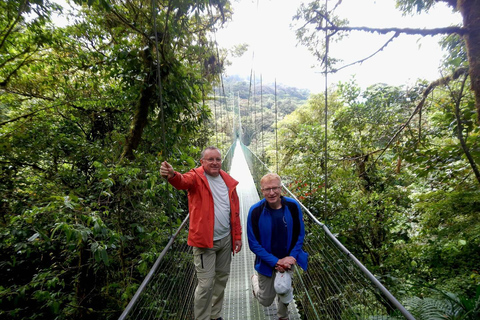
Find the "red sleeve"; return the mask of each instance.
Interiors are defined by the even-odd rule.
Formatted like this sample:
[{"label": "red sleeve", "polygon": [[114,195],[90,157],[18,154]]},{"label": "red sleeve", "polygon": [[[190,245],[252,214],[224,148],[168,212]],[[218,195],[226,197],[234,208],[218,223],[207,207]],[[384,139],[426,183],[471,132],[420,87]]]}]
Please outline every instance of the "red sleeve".
[{"label": "red sleeve", "polygon": [[167,181],[172,185],[172,186],[179,190],[185,190],[189,189],[194,186],[195,176],[195,174],[193,170],[190,171],[184,174],[178,173],[180,172],[175,171],[175,175]]}]

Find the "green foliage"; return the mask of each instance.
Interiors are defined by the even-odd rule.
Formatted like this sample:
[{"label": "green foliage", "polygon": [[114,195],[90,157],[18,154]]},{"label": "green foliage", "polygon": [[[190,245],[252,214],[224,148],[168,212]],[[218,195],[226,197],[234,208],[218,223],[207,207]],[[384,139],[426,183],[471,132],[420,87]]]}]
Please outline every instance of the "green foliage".
[{"label": "green foliage", "polygon": [[[289,187],[304,204],[337,235],[338,239],[372,271],[380,276],[388,287],[400,295],[412,295],[425,293],[421,287],[406,284],[430,284],[449,291],[468,295],[478,286],[479,244],[479,189],[472,173],[472,167],[465,157],[465,149],[459,144],[457,121],[452,104],[460,88],[456,83],[450,84],[449,93],[438,90],[434,100],[398,135],[398,131],[410,116],[421,96],[424,84],[420,82],[418,87],[407,91],[401,88],[378,85],[369,88],[363,92],[352,82],[340,84],[336,90],[329,93],[328,134],[328,158],[325,160],[324,137],[324,97],[314,97],[280,122],[278,131],[281,172]],[[478,164],[478,128],[475,124],[472,97],[467,94],[460,108],[460,113],[466,145]],[[325,174],[328,174],[328,187],[325,191]],[[398,137],[392,142],[392,138],[396,133]]]},{"label": "green foliage", "polygon": [[472,320],[480,318],[480,286],[476,289],[476,294],[473,298],[468,298],[454,294],[454,293],[441,291],[434,297],[421,298],[417,297],[412,298],[405,301],[405,305],[416,319],[457,319]]},{"label": "green foliage", "polygon": [[439,191],[418,195],[415,207],[415,229],[419,232],[416,236],[415,244],[410,247],[411,255],[415,257],[412,275],[416,275],[428,283],[434,283],[440,288],[451,291],[460,289],[466,292],[472,291],[479,282],[476,269],[480,262],[478,252],[479,243],[478,234],[480,230],[477,222],[479,218],[479,190],[459,190],[449,192]]},{"label": "green foliage", "polygon": [[[195,167],[195,159],[210,135],[207,120],[212,113],[201,101],[211,90],[213,81],[221,71],[223,62],[212,58],[216,51],[206,32],[230,17],[229,2],[221,2],[195,1],[158,2],[157,26],[162,90],[158,91],[156,51],[150,6],[141,1],[76,1],[84,6],[70,14],[70,25],[63,27],[54,26],[48,19],[61,9],[47,1],[6,1],[0,3],[0,27],[9,31],[1,34],[0,61],[0,298],[0,318],[9,319],[116,319],[131,298],[179,223],[187,215],[184,193],[174,192],[159,174],[160,162],[167,158],[180,172]],[[130,140],[132,129],[141,122],[143,127],[135,132],[137,140]],[[133,158],[121,158],[128,147]]]},{"label": "green foliage", "polygon": [[432,0],[397,0],[397,7],[401,10],[405,12],[413,13],[414,12],[418,13],[423,11],[427,11],[433,6],[436,1]]},{"label": "green foliage", "polygon": [[[330,56],[325,55],[327,46],[325,42],[325,32],[318,32],[319,29],[326,26],[343,26],[349,22],[345,19],[341,19],[333,12],[339,3],[333,7],[327,7],[327,3],[319,0],[315,0],[307,3],[302,3],[297,11],[297,13],[293,18],[298,27],[296,30],[296,36],[300,43],[304,45],[311,53],[316,58],[319,63],[323,65],[327,64],[328,68],[331,70],[335,68],[335,64],[341,61],[340,59]],[[346,35],[342,31],[336,30],[331,30],[329,34],[330,41],[337,41]],[[332,37],[335,33],[336,37]]]},{"label": "green foliage", "polygon": [[[72,15],[71,25],[61,28],[52,24],[50,18],[61,9],[48,1],[0,1],[0,28],[5,31],[0,37],[0,317],[10,319],[116,319],[135,291],[173,231],[186,214],[186,202],[182,193],[174,192],[158,174],[159,163],[167,158],[182,173],[195,165],[200,149],[207,144],[216,144],[225,152],[237,134],[273,168],[278,167],[285,181],[303,202],[335,232],[340,240],[399,295],[425,295],[425,283],[456,294],[445,300],[411,299],[412,308],[434,313],[459,310],[478,317],[478,295],[472,298],[479,283],[479,187],[473,173],[480,160],[480,140],[472,94],[462,91],[462,82],[449,83],[446,91],[439,90],[405,126],[427,85],[421,81],[413,89],[376,85],[362,92],[354,82],[341,84],[330,92],[326,129],[324,125],[324,96],[312,96],[306,104],[308,92],[279,86],[264,85],[260,104],[260,84],[243,81],[228,83],[238,95],[216,94],[216,100],[207,100],[224,63],[207,34],[231,16],[229,1],[157,1],[157,29],[152,28],[152,10],[143,1],[73,1],[84,6]],[[466,53],[459,38],[451,37],[443,42],[449,52],[444,69],[448,70],[466,65]],[[312,2],[297,18],[310,18],[319,25],[325,22],[320,15],[310,16],[312,9],[324,10],[319,2]],[[301,30],[301,40],[317,51],[318,33]],[[409,8],[428,9],[432,1],[403,1]],[[235,123],[242,121],[243,132],[232,130]],[[328,131],[327,154],[323,142]],[[275,117],[280,121],[276,132]]]},{"label": "green foliage", "polygon": [[[78,316],[78,311],[74,309],[70,310],[68,305],[80,298],[94,310],[101,310],[106,306],[115,310],[119,301],[128,302],[128,296],[121,298],[122,290],[111,290],[115,287],[121,288],[135,284],[137,276],[144,277],[155,257],[138,259],[146,248],[161,248],[165,243],[169,229],[174,227],[179,217],[186,213],[174,210],[168,217],[161,212],[168,212],[165,207],[165,186],[158,174],[158,162],[145,155],[145,161],[137,166],[108,167],[98,162],[94,163],[95,170],[94,181],[81,197],[74,195],[56,196],[51,187],[49,200],[42,206],[33,206],[19,215],[11,216],[6,228],[2,229],[2,282],[12,290],[12,294],[4,293],[3,303],[8,304],[19,310],[18,317],[33,310],[39,315],[42,308],[45,316],[58,314],[68,318]],[[99,286],[103,291],[88,297],[77,297],[81,293],[91,292],[91,285]],[[138,270],[131,274],[125,269],[130,265]],[[173,208],[181,204],[170,201]],[[29,201],[38,202],[33,194]],[[47,292],[38,291],[39,286]],[[20,308],[26,304],[30,308]],[[9,308],[1,308],[5,310],[13,310]],[[30,273],[35,276],[28,278]]]}]

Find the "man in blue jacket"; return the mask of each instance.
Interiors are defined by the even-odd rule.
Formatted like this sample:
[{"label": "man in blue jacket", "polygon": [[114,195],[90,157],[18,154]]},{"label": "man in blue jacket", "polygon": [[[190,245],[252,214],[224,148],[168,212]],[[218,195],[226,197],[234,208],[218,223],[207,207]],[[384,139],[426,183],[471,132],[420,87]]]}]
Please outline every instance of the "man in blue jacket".
[{"label": "man in blue jacket", "polygon": [[275,289],[275,277],[291,276],[291,267],[297,264],[306,271],[308,254],[302,250],[305,234],[304,225],[301,208],[298,202],[294,199],[282,196],[281,177],[274,173],[269,173],[262,177],[260,184],[264,199],[255,204],[250,208],[247,225],[247,231],[250,250],[256,255],[255,266],[256,273],[252,278],[253,293],[262,305],[267,306],[271,305],[278,294],[278,303],[277,314],[280,320],[288,319],[288,304],[293,297],[292,291],[279,293]]}]

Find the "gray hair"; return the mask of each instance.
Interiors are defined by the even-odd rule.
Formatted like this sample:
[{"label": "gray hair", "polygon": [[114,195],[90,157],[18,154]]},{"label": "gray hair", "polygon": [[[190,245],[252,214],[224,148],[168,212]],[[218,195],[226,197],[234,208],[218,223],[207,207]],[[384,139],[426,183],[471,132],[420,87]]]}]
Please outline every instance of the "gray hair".
[{"label": "gray hair", "polygon": [[209,150],[217,150],[221,155],[221,151],[218,148],[213,146],[208,146],[210,147],[206,147],[201,153],[201,158],[199,159],[203,159],[206,151]]}]

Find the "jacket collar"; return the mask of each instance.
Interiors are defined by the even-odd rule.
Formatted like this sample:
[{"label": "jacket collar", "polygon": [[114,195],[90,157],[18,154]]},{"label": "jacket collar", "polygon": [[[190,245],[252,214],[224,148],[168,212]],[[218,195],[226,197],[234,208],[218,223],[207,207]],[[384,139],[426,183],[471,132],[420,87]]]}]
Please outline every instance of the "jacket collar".
[{"label": "jacket collar", "polygon": [[[239,182],[234,179],[224,171],[220,169],[220,174],[225,183],[229,189],[230,189],[237,186]],[[199,176],[204,183],[208,186],[208,181],[206,177],[204,168],[201,166],[194,169],[193,169]]]}]

